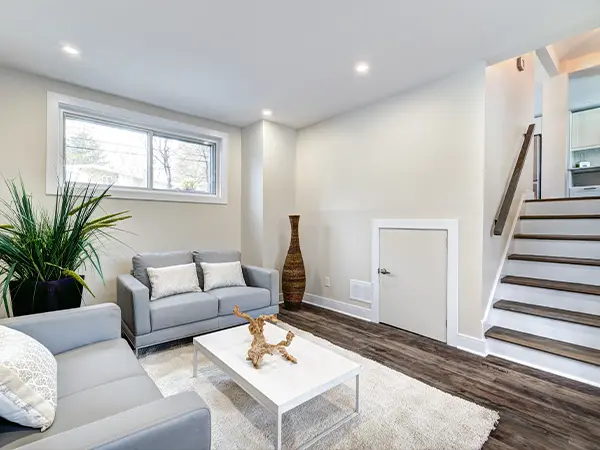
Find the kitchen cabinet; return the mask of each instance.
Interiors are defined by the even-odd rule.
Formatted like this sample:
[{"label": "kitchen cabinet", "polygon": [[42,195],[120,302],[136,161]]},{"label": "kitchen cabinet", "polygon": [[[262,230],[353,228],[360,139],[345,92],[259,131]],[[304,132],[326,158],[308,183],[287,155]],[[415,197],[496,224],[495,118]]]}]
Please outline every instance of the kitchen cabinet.
[{"label": "kitchen cabinet", "polygon": [[600,147],[600,108],[596,108],[588,110],[572,113],[571,136],[571,149],[588,148]]}]

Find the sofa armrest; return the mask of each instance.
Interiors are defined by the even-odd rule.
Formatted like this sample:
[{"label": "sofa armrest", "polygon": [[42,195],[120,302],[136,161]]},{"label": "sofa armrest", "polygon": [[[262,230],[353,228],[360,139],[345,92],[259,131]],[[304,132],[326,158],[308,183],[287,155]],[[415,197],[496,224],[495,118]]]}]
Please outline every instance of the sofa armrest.
[{"label": "sofa armrest", "polygon": [[245,280],[249,286],[264,288],[269,290],[271,294],[271,305],[279,305],[279,274],[278,270],[268,269],[255,266],[242,265]]},{"label": "sofa armrest", "polygon": [[209,450],[211,446],[211,418],[209,409],[200,397],[195,392],[185,392],[170,397],[164,398],[64,432],[34,442],[18,448],[22,450],[44,450],[48,449],[77,450],[85,449],[118,450],[140,449],[149,450]]},{"label": "sofa armrest", "polygon": [[117,303],[121,308],[123,320],[136,337],[151,332],[149,301],[149,289],[137,279],[131,275],[121,275],[117,277]]},{"label": "sofa armrest", "polygon": [[20,331],[32,337],[44,345],[53,354],[57,354],[102,341],[121,338],[121,315],[119,307],[113,303],[105,303],[98,305],[11,318],[0,320],[0,324]]}]

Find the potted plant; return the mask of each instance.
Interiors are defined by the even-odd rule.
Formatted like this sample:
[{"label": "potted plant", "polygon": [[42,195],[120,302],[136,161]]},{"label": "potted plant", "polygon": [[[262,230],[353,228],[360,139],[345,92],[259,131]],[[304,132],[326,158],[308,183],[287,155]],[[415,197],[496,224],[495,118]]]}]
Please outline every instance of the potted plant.
[{"label": "potted plant", "polygon": [[99,189],[97,185],[87,184],[83,185],[67,182],[57,189],[54,210],[51,214],[44,209],[34,207],[31,196],[26,192],[23,181],[6,181],[11,201],[0,200],[0,212],[7,224],[0,225],[0,275],[5,277],[0,283],[6,313],[10,316],[7,297],[9,291],[14,316],[78,307],[81,303],[83,288],[93,294],[78,271],[90,267],[104,280],[97,247],[107,239],[116,239],[108,232],[121,222],[129,218],[128,211],[93,216],[102,201],[107,198],[110,187]]}]

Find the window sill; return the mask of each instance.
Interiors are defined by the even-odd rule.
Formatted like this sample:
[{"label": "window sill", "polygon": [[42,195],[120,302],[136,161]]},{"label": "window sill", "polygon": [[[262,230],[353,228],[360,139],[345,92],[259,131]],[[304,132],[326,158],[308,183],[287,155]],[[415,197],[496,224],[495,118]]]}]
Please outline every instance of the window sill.
[{"label": "window sill", "polygon": [[[131,189],[113,186],[109,191],[110,199],[125,200],[157,201],[162,202],[195,203],[214,204],[227,205],[227,198],[221,196],[197,193],[197,194],[185,192],[156,190],[151,190]],[[56,195],[56,189],[47,189],[47,195]],[[98,188],[101,189],[107,187],[99,185]]]}]

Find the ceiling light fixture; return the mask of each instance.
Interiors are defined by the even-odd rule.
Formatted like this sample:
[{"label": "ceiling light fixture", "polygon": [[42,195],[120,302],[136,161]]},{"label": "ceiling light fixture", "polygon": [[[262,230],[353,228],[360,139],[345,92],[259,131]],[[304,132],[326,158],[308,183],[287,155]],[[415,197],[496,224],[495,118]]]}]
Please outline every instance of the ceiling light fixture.
[{"label": "ceiling light fixture", "polygon": [[62,46],[62,51],[67,54],[73,56],[79,55],[80,53],[80,51],[74,47],[70,45],[67,44]]},{"label": "ceiling light fixture", "polygon": [[262,115],[265,117],[271,117],[273,113],[272,110],[268,109],[263,109],[262,111]]},{"label": "ceiling light fixture", "polygon": [[363,75],[369,74],[368,73],[370,69],[369,65],[365,62],[360,62],[355,65],[355,70],[358,74]]}]

